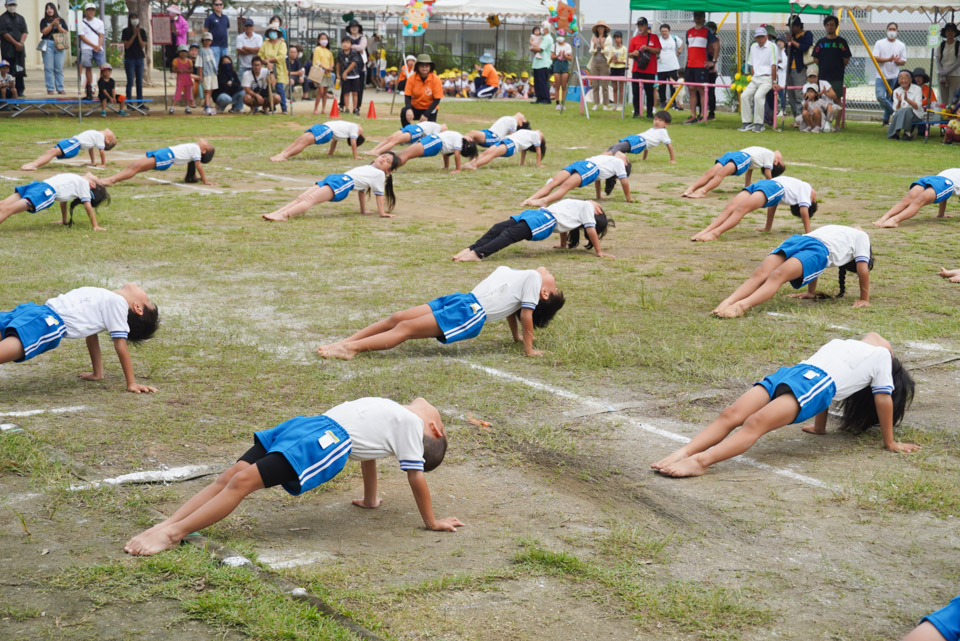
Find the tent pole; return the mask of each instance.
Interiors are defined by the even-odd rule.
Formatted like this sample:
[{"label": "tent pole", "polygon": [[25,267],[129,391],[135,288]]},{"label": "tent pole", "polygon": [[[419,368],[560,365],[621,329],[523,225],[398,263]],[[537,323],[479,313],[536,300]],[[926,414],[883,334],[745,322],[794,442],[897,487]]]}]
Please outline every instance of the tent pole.
[{"label": "tent pole", "polygon": [[847,9],[847,13],[859,36],[867,51],[870,58],[874,64],[879,76],[882,80],[888,92],[892,94],[892,89],[884,76],[877,61],[872,52],[872,49],[867,42],[851,10]]},{"label": "tent pole", "polygon": [[[739,11],[736,15],[737,27],[737,42],[736,46],[737,64],[736,73],[741,73],[742,68],[741,47],[741,24],[740,15]],[[738,100],[738,114],[740,110],[740,92],[737,92]]]},{"label": "tent pole", "polygon": [[726,12],[726,13],[723,19],[722,19],[717,27],[717,31],[719,34],[719,32],[726,20],[729,16],[731,12]]},{"label": "tent pole", "polygon": [[[929,138],[930,124],[930,113],[929,108],[925,108],[925,126],[924,145],[928,142]],[[932,86],[934,59],[934,53],[935,49],[931,49],[930,56],[930,67],[929,76],[931,80],[928,86],[932,92],[933,91]],[[935,7],[934,20],[935,24],[939,22],[939,18],[938,7]],[[932,99],[929,106],[934,107]],[[944,99],[941,95],[941,101]],[[921,107],[923,102],[921,98]]]}]

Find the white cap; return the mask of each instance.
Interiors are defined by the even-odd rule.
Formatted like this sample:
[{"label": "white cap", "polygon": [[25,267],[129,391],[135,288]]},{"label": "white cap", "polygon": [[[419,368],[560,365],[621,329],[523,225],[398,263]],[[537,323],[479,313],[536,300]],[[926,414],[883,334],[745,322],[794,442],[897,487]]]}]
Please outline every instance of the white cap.
[{"label": "white cap", "polygon": [[754,32],[754,37],[768,37],[768,33],[766,29],[762,27],[757,27]]},{"label": "white cap", "polygon": [[89,9],[92,9],[97,10],[98,6],[92,2],[88,2],[88,3],[84,5],[83,10],[85,11]]},{"label": "white cap", "polygon": [[111,70],[114,68],[110,64],[105,62],[104,64],[100,66],[101,71],[102,70],[107,69]]},{"label": "white cap", "polygon": [[213,40],[213,34],[208,31],[203,33],[202,40],[204,41],[209,40]]}]

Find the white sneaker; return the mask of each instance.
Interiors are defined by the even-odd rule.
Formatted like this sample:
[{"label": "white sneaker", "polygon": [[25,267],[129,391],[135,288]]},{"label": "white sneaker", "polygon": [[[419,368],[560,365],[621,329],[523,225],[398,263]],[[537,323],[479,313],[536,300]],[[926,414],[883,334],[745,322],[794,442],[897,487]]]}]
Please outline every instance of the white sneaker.
[{"label": "white sneaker", "polygon": [[831,131],[831,127],[830,122],[825,120],[823,123],[822,130],[824,133],[828,133]]},{"label": "white sneaker", "polygon": [[599,105],[598,104],[594,104],[592,108],[593,111],[596,111]]},{"label": "white sneaker", "polygon": [[561,109],[561,105],[558,103],[557,102],[555,109],[555,110],[560,111]]}]

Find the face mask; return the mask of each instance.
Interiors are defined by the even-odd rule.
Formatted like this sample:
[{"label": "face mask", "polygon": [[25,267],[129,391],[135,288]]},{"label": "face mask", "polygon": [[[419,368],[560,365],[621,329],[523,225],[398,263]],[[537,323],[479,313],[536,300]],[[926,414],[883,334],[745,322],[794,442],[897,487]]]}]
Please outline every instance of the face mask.
[{"label": "face mask", "polygon": [[268,38],[270,39],[274,39],[278,37],[278,33],[275,31],[271,31],[267,33]]},{"label": "face mask", "polygon": [[899,31],[893,30],[888,30],[886,34],[888,39],[890,40],[894,40],[897,38],[898,32]]},{"label": "face mask", "polygon": [[139,19],[131,19],[130,22],[131,25],[136,26],[139,24]]},{"label": "face mask", "polygon": [[320,45],[326,47],[328,46],[329,42],[329,41],[325,39],[321,39],[320,41]]}]

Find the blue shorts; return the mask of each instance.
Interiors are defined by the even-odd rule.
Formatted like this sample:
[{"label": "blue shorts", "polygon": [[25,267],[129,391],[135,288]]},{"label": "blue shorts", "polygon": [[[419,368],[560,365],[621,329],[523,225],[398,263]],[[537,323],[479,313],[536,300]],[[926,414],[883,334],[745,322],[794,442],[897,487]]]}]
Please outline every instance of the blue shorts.
[{"label": "blue shorts", "polygon": [[78,155],[80,148],[80,142],[72,137],[68,139],[64,139],[59,141],[56,146],[61,150],[61,158],[72,158]]},{"label": "blue shorts", "polygon": [[80,62],[80,66],[86,68],[95,66],[98,68],[102,67],[106,62],[105,52],[105,48],[101,48],[100,51],[95,51],[91,48],[81,48]]},{"label": "blue shorts", "polygon": [[947,641],[960,641],[960,596],[957,596],[945,607],[923,618],[919,623],[927,622],[931,623]]},{"label": "blue shorts", "polygon": [[793,235],[781,243],[771,254],[782,253],[786,259],[796,258],[802,263],[802,277],[789,281],[796,290],[800,288],[819,277],[828,265],[829,250],[824,243],[813,237],[801,235]]},{"label": "blue shorts", "polygon": [[439,154],[442,148],[442,140],[436,135],[431,134],[422,138],[420,142],[423,148],[423,157],[431,157]]},{"label": "blue shorts", "polygon": [[22,362],[42,353],[56,348],[66,331],[66,327],[63,321],[55,311],[46,305],[38,305],[34,303],[25,303],[18,306],[9,312],[0,312],[0,338],[5,338],[15,332],[21,342],[24,352],[24,357],[15,362]]},{"label": "blue shorts", "polygon": [[321,124],[316,124],[304,131],[311,133],[314,137],[315,144],[324,144],[331,141],[333,134],[332,130],[328,126]]},{"label": "blue shorts", "polygon": [[504,157],[510,157],[515,154],[516,150],[516,144],[513,140],[509,139],[505,139],[496,143],[496,145],[501,145],[505,146],[506,150]]},{"label": "blue shorts", "polygon": [[28,211],[34,213],[48,208],[52,206],[56,199],[56,192],[54,188],[47,183],[35,181],[29,184],[15,187],[15,192],[22,198],[28,201],[29,205]]},{"label": "blue shorts", "polygon": [[271,429],[256,432],[255,437],[268,453],[278,452],[284,456],[298,475],[299,483],[283,483],[283,487],[292,495],[298,495],[315,488],[335,477],[345,466],[352,447],[352,441],[349,434],[334,420],[324,415],[307,417],[300,416],[286,421]]},{"label": "blue shorts", "polygon": [[735,164],[735,171],[733,175],[738,176],[742,175],[750,168],[751,158],[746,152],[739,151],[733,152],[725,152],[720,158],[716,159],[716,163],[723,165],[730,163]]},{"label": "blue shorts", "polygon": [[581,160],[570,164],[563,169],[571,174],[575,173],[580,175],[581,181],[581,186],[586,186],[591,184],[598,178],[599,172],[599,168],[593,163],[585,160]]},{"label": "blue shorts", "polygon": [[428,303],[444,336],[436,338],[442,343],[450,343],[472,338],[480,334],[486,318],[486,312],[473,294],[454,293],[436,298]]},{"label": "blue shorts", "polygon": [[164,171],[170,168],[174,163],[174,154],[170,148],[164,148],[145,152],[148,157],[154,158],[156,163],[155,170]]},{"label": "blue shorts", "polygon": [[536,241],[540,241],[550,237],[556,225],[555,217],[545,209],[531,209],[510,217],[517,222],[524,222],[529,226],[532,235],[531,240]]},{"label": "blue shorts", "polygon": [[832,378],[824,370],[811,365],[800,364],[790,367],[782,367],[774,374],[766,377],[754,384],[764,387],[772,401],[775,397],[777,388],[781,385],[786,385],[795,397],[800,406],[800,411],[792,423],[799,423],[805,421],[827,409],[836,394],[836,387]]},{"label": "blue shorts", "polygon": [[343,201],[354,187],[354,182],[353,178],[346,174],[331,174],[316,182],[317,187],[329,186],[334,192],[333,202]]},{"label": "blue shorts", "polygon": [[752,194],[760,191],[766,196],[767,200],[764,207],[773,207],[779,204],[784,194],[784,188],[778,183],[773,180],[763,179],[742,189]]},{"label": "blue shorts", "polygon": [[646,148],[646,141],[644,137],[639,135],[632,135],[621,139],[617,142],[627,142],[630,146],[629,153],[636,154],[643,152]]},{"label": "blue shorts", "polygon": [[410,139],[409,144],[417,143],[425,135],[421,127],[417,125],[410,124],[403,127],[401,131],[410,134]]},{"label": "blue shorts", "polygon": [[488,129],[481,130],[484,135],[484,141],[477,144],[484,147],[489,147],[497,144],[501,141],[500,137],[495,134],[492,130]]},{"label": "blue shorts", "polygon": [[918,185],[926,188],[930,188],[934,190],[936,194],[935,203],[940,203],[949,199],[954,193],[954,181],[940,176],[924,176],[911,183],[910,187]]}]

